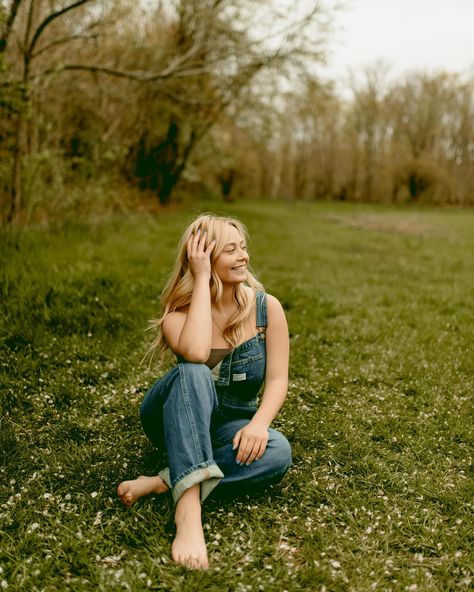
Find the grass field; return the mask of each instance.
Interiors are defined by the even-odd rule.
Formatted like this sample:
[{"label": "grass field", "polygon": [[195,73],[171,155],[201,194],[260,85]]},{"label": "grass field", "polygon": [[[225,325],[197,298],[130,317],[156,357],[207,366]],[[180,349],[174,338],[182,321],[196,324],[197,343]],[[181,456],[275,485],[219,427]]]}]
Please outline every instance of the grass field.
[{"label": "grass field", "polygon": [[168,497],[142,499],[128,512],[115,496],[117,482],[143,472],[151,475],[163,460],[142,435],[137,407],[146,389],[162,370],[140,363],[152,336],[143,333],[148,319],[157,313],[158,297],[174,258],[177,238],[195,212],[176,211],[155,218],[145,215],[45,229],[3,230],[0,243],[0,379],[1,397],[0,442],[0,587],[10,591],[168,590],[173,591],[431,591],[470,590],[473,584],[473,522],[474,252],[474,211],[439,210],[296,203],[244,203],[227,205],[225,211],[242,219],[250,230],[253,267],[268,291],[278,297],[286,309],[292,342],[289,397],[275,424],[292,443],[294,465],[282,484],[260,498],[205,504],[204,517],[211,567],[207,572],[189,572],[169,561],[173,511]]}]

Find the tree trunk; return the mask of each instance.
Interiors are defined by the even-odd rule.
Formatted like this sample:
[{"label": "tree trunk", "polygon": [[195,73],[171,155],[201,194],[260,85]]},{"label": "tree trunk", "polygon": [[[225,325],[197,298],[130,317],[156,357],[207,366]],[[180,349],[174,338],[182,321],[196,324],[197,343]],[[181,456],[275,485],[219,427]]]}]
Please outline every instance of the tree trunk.
[{"label": "tree trunk", "polygon": [[9,223],[17,220],[20,214],[23,200],[22,191],[22,175],[23,147],[24,125],[23,113],[21,110],[17,117],[15,131],[13,153],[13,160],[11,177],[10,200],[10,207],[7,219]]},{"label": "tree trunk", "polygon": [[359,151],[360,149],[355,140],[352,147],[352,159],[350,175],[347,185],[348,187],[348,194],[349,200],[356,201],[358,200],[358,191],[359,165],[360,155]]},{"label": "tree trunk", "polygon": [[172,192],[176,186],[186,166],[193,149],[199,137],[197,133],[193,130],[189,139],[183,151],[182,157],[176,165],[173,165],[162,172],[162,183],[158,194],[159,200],[162,205],[167,205],[170,200]]}]

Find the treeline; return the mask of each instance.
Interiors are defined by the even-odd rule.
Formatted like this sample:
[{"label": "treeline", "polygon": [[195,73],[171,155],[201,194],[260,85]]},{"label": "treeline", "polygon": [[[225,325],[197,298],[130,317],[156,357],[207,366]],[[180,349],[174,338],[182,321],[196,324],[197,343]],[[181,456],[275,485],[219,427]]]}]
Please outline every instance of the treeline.
[{"label": "treeline", "polygon": [[444,72],[430,73],[414,72],[390,81],[387,68],[382,64],[377,64],[352,78],[343,100],[331,84],[319,85],[313,81],[308,81],[304,90],[289,95],[284,113],[270,147],[265,146],[266,151],[257,175],[262,181],[260,193],[272,196],[293,196],[310,199],[329,199],[370,202],[401,203],[421,202],[435,204],[474,206],[474,77]]},{"label": "treeline", "polygon": [[373,201],[418,201],[474,205],[473,78],[446,73],[414,74],[393,82],[378,65],[351,82],[349,95],[310,72],[321,71],[334,14],[320,1],[295,3],[287,8],[265,0],[174,0],[139,3],[129,0],[0,0],[0,167],[1,219],[21,221],[109,207],[132,207],[141,189],[145,197],[167,205],[177,192],[208,191],[227,199],[244,197]]}]

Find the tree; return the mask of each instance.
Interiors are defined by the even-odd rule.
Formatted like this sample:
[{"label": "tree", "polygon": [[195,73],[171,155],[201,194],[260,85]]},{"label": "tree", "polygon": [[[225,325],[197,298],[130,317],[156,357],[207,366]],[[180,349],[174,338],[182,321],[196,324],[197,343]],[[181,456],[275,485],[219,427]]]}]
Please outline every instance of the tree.
[{"label": "tree", "polygon": [[[16,119],[11,195],[10,220],[21,212],[21,183],[22,161],[32,144],[27,137],[47,111],[52,117],[59,112],[58,103],[62,104],[64,114],[75,111],[74,119],[84,122],[81,102],[76,99],[73,106],[64,104],[61,99],[67,92],[57,92],[53,106],[45,97],[66,80],[86,90],[86,103],[100,94],[96,121],[104,124],[98,141],[112,141],[121,146],[121,153],[136,156],[146,151],[148,163],[155,162],[155,170],[150,173],[150,186],[155,187],[161,201],[166,203],[183,173],[196,146],[225,112],[234,118],[242,107],[242,97],[249,98],[248,88],[258,93],[258,80],[262,73],[272,69],[281,73],[300,66],[303,59],[321,59],[320,39],[311,41],[309,31],[320,33],[324,26],[319,24],[324,12],[318,0],[307,3],[307,12],[286,22],[288,15],[265,0],[182,0],[150,6],[122,0],[118,16],[111,16],[117,5],[101,12],[96,1],[85,0],[68,4],[59,0],[51,4],[45,0],[11,0],[2,38],[13,68],[25,89],[25,107]],[[18,51],[8,43],[12,31],[23,40]],[[79,146],[82,129],[67,142]],[[106,113],[117,115],[119,110],[123,116],[108,124]],[[75,15],[74,22],[66,17],[73,10]],[[106,87],[111,92],[103,102]],[[85,121],[92,120],[89,112]]]},{"label": "tree", "polygon": [[443,72],[432,74],[413,72],[391,86],[388,109],[392,131],[392,150],[399,155],[394,164],[394,195],[404,185],[410,201],[416,201],[429,190],[433,195],[438,191],[448,197],[451,191],[448,166],[450,155],[449,139],[454,130],[453,121],[456,112],[455,99],[457,86],[455,77]]},{"label": "tree", "polygon": [[30,0],[29,5],[23,0],[13,0],[8,8],[2,7],[5,15],[3,31],[0,37],[0,56],[6,53],[15,22],[23,16],[23,24],[19,49],[21,56],[21,63],[18,84],[20,84],[23,92],[23,101],[15,116],[14,127],[13,159],[8,220],[12,221],[20,213],[22,204],[22,165],[27,143],[26,134],[26,118],[28,114],[31,95],[31,83],[32,69],[37,58],[53,45],[67,43],[76,37],[70,36],[56,40],[37,49],[45,34],[56,20],[62,18],[68,13],[92,1],[93,0],[77,0],[71,4],[61,5],[52,9],[41,0]]},{"label": "tree", "polygon": [[[278,70],[281,75],[286,68],[296,68],[303,54],[309,59],[311,53],[304,35],[305,29],[315,25],[322,12],[319,3],[315,3],[306,14],[290,24],[282,24],[279,32],[257,37],[252,27],[256,11],[262,10],[269,3],[244,0],[238,2],[225,0],[206,2],[194,0],[176,3],[176,15],[170,22],[175,35],[168,35],[167,53],[183,68],[165,80],[158,80],[155,98],[161,112],[167,113],[168,126],[177,126],[179,131],[175,136],[174,160],[169,158],[170,150],[165,138],[169,136],[169,130],[162,130],[158,137],[150,131],[149,121],[142,121],[143,129],[137,141],[142,143],[145,134],[148,154],[159,152],[165,158],[156,164],[161,171],[159,196],[162,203],[169,201],[172,190],[181,177],[196,146],[225,113],[233,119],[251,103],[255,103],[263,73]],[[167,150],[157,150],[157,146],[168,146]],[[313,51],[315,57],[320,58],[318,43],[318,52]],[[274,40],[279,36],[278,45]]]},{"label": "tree", "polygon": [[353,178],[350,184],[356,193],[357,181],[359,174],[359,166],[362,170],[362,195],[364,200],[373,201],[375,197],[376,175],[380,175],[380,165],[382,161],[383,148],[388,129],[387,119],[385,115],[385,104],[387,93],[387,82],[388,66],[382,62],[377,62],[374,66],[363,69],[363,77],[359,82],[353,74],[351,78],[351,88],[353,96],[350,110],[349,123],[351,130],[354,135],[353,154]]}]

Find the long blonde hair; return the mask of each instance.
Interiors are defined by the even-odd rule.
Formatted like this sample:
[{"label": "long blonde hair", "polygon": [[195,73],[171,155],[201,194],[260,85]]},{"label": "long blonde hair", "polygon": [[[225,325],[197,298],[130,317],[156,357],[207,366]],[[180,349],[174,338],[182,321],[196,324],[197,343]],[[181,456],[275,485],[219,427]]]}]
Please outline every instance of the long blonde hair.
[{"label": "long blonde hair", "polygon": [[[194,285],[194,279],[190,271],[187,253],[187,244],[189,239],[199,229],[207,234],[206,247],[214,238],[216,242],[211,254],[211,276],[210,281],[211,301],[218,304],[222,299],[223,285],[214,268],[214,262],[224,250],[227,240],[229,226],[235,227],[244,240],[248,241],[248,234],[244,225],[235,218],[219,216],[207,213],[199,216],[190,224],[181,237],[178,247],[178,253],[174,268],[161,295],[162,316],[150,321],[148,328],[158,330],[158,334],[152,343],[148,352],[152,357],[156,354],[163,356],[169,347],[162,330],[162,324],[168,315],[190,304]],[[252,313],[256,290],[264,290],[262,285],[248,268],[246,281],[234,286],[233,300],[237,305],[237,309],[230,319],[223,333],[225,339],[234,347],[241,341],[243,334],[243,325]],[[253,288],[253,297],[249,296],[243,284]]]}]

